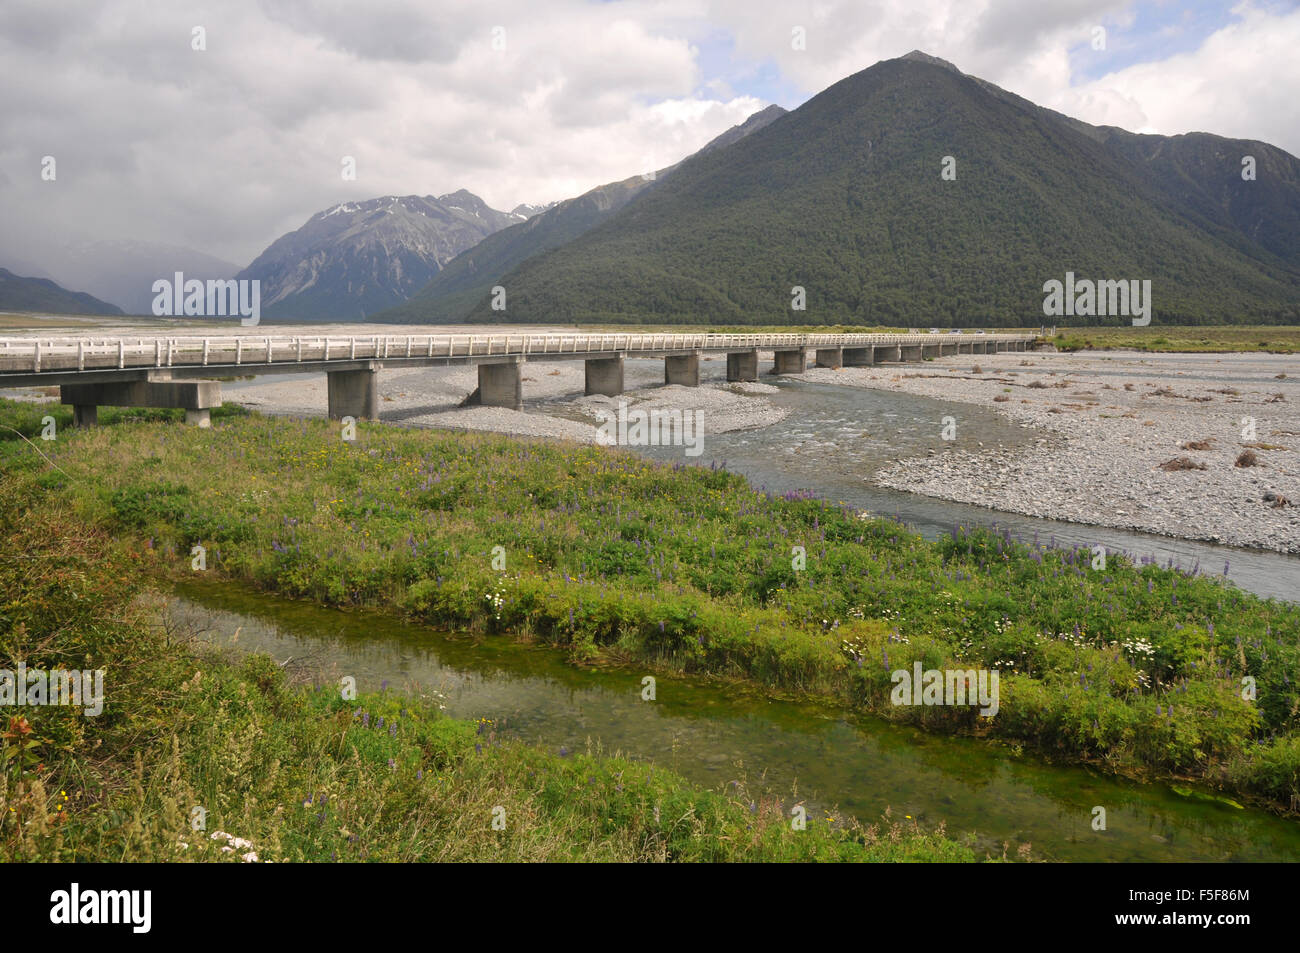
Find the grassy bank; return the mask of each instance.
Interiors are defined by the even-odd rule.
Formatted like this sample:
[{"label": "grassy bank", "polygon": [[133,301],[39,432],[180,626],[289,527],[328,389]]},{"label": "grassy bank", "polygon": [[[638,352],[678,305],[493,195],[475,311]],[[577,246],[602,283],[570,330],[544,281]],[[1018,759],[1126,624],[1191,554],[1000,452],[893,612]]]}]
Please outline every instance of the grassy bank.
[{"label": "grassy bank", "polygon": [[1150,325],[1144,326],[1059,328],[1053,342],[1059,350],[1070,351],[1085,349],[1126,349],[1155,352],[1262,352],[1292,354],[1300,351],[1300,326],[1178,326]]},{"label": "grassy bank", "polygon": [[[1300,611],[1213,581],[1109,556],[1105,570],[1091,569],[1091,554],[1032,548],[957,528],[937,544],[823,501],[760,495],[735,475],[703,468],[670,468],[601,448],[550,445],[493,437],[362,426],[351,443],[330,423],[247,417],[220,421],[210,433],[166,424],[125,424],[67,435],[43,446],[61,473],[16,440],[3,442],[3,467],[28,491],[64,501],[86,524],[119,532],[139,564],[160,572],[190,573],[193,546],[205,546],[207,570],[331,605],[390,605],[422,621],[554,643],[583,660],[606,654],[673,669],[747,678],[791,689],[839,695],[851,704],[934,730],[996,736],[1034,746],[1050,755],[1132,774],[1195,778],[1284,805],[1300,788]],[[1000,712],[990,721],[969,707],[892,705],[890,673],[919,661],[927,669],[997,668],[1001,673]],[[1254,678],[1258,699],[1243,698],[1243,677]]]},{"label": "grassy bank", "polygon": [[[805,831],[792,830],[788,804],[769,794],[734,788],[725,795],[693,788],[669,772],[615,758],[550,753],[497,739],[491,726],[443,718],[435,705],[381,693],[343,700],[336,686],[291,685],[283,669],[264,656],[228,660],[178,638],[154,623],[146,601],[133,599],[144,577],[138,554],[115,543],[105,527],[87,524],[66,502],[9,459],[7,446],[0,487],[0,668],[104,669],[105,710],[94,718],[68,707],[11,707],[0,722],[0,861],[98,860],[103,861],[454,861],[539,860],[691,861],[768,860],[914,861],[974,859],[971,851],[938,833],[888,821],[866,827],[831,816],[809,816]],[[195,807],[206,811],[204,831],[194,830]]]}]

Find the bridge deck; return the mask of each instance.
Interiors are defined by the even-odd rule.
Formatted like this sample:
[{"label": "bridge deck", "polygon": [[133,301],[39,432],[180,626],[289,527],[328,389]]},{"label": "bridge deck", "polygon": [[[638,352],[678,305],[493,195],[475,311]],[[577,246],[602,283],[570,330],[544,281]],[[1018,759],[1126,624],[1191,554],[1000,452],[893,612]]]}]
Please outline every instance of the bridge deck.
[{"label": "bridge deck", "polygon": [[1031,341],[1034,334],[521,334],[444,334],[354,337],[308,336],[262,336],[85,338],[77,337],[0,339],[0,385],[27,386],[82,380],[112,380],[317,371],[338,371],[373,367],[376,360],[391,366],[474,364],[528,360],[588,360],[603,354],[666,356],[681,353],[884,346],[1005,344]]}]

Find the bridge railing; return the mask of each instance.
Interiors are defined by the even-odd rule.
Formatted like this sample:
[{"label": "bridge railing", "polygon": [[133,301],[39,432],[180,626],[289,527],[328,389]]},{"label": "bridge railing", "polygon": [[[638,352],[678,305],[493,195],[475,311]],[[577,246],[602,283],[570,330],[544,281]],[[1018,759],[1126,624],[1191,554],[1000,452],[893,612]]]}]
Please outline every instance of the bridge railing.
[{"label": "bridge railing", "polygon": [[[215,365],[224,367],[266,364],[382,359],[565,355],[608,352],[653,353],[672,351],[847,347],[881,345],[953,344],[959,335],[947,332],[935,334],[804,334],[786,333],[720,334],[708,333],[598,334],[566,333],[382,335],[338,337],[328,335],[254,336],[73,338],[65,337],[0,339],[0,378],[5,373]],[[962,342],[998,343],[1031,340],[1034,334],[960,334]]]}]

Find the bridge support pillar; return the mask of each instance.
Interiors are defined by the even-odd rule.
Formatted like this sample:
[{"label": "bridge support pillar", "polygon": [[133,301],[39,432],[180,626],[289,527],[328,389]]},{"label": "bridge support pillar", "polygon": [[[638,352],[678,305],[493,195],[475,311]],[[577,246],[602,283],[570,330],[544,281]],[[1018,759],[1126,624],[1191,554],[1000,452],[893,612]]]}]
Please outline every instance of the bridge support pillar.
[{"label": "bridge support pillar", "polygon": [[624,356],[620,354],[612,358],[590,359],[585,361],[585,395],[595,395],[616,396],[624,392]]},{"label": "bridge support pillar", "polygon": [[873,363],[872,356],[872,346],[865,347],[842,348],[843,360],[843,365],[851,367],[856,366],[869,366]]},{"label": "bridge support pillar", "polygon": [[817,367],[822,367],[834,369],[838,369],[842,367],[844,363],[844,357],[843,348],[836,347],[832,348],[817,349],[815,352],[815,362]]},{"label": "bridge support pillar", "polygon": [[774,350],[774,374],[797,374],[804,373],[807,368],[807,348],[797,348],[795,349]]},{"label": "bridge support pillar", "polygon": [[700,383],[700,352],[695,352],[687,355],[675,355],[665,357],[665,384],[698,387]]},{"label": "bridge support pillar", "polygon": [[874,348],[874,360],[876,363],[889,362],[897,362],[901,360],[901,348],[897,345],[876,345]]},{"label": "bridge support pillar", "polygon": [[523,410],[522,391],[522,362],[518,359],[498,363],[484,363],[478,365],[478,377],[477,402],[483,406],[502,407],[519,411]]},{"label": "bridge support pillar", "polygon": [[758,380],[758,351],[755,349],[737,352],[728,352],[727,357],[727,382],[754,382]]},{"label": "bridge support pillar", "polygon": [[918,362],[924,360],[924,349],[923,345],[900,345],[900,360],[906,362]]},{"label": "bridge support pillar", "polygon": [[366,369],[327,372],[328,418],[338,420],[348,416],[358,419],[378,420],[378,396],[377,377],[380,364],[370,361],[371,366]]},{"label": "bridge support pillar", "polygon": [[135,381],[61,385],[60,390],[60,401],[74,407],[74,426],[83,427],[97,425],[97,406],[145,407],[156,408],[182,408],[186,410],[186,422],[203,426],[210,426],[209,408],[221,405],[220,383],[215,381]]}]

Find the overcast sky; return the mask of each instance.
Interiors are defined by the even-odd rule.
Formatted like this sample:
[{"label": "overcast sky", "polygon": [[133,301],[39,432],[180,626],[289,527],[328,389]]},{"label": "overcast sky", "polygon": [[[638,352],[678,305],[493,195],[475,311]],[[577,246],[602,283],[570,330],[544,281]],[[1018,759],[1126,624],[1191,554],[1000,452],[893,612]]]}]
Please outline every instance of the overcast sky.
[{"label": "overcast sky", "polygon": [[[1107,0],[646,0],[600,3],[571,0],[302,0],[193,3],[182,0],[2,0],[0,21],[0,257],[39,262],[70,241],[128,238],[189,246],[244,266],[275,238],[337,202],[389,194],[442,194],[466,187],[497,208],[567,198],[599,184],[672,163],[771,101],[793,109],[825,87],[876,62],[919,48],[1036,102],[1088,121],[1166,135],[1196,130],[1267,141],[1300,155],[1300,11],[1296,2],[1211,3]],[[341,178],[343,156],[355,158],[356,181]],[[55,181],[40,178],[44,156],[55,157]],[[1093,49],[1097,26],[1105,29],[1105,49]],[[793,49],[795,28],[805,31],[805,49]],[[195,50],[195,27],[201,27],[206,50]]]}]

